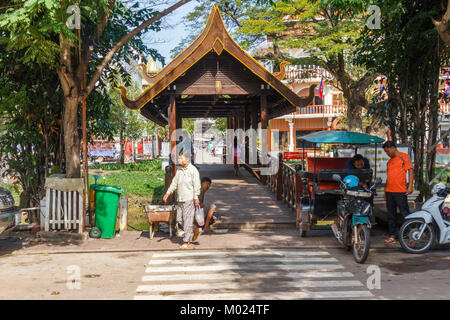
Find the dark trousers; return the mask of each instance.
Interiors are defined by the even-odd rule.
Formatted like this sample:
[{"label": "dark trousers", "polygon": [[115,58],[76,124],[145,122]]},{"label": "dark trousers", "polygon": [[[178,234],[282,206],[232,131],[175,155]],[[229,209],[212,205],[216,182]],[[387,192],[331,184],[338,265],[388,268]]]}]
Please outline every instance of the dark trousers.
[{"label": "dark trousers", "polygon": [[400,214],[404,217],[410,214],[408,202],[406,193],[394,193],[386,192],[386,204],[387,208],[388,226],[388,231],[390,236],[396,237],[398,233],[397,228],[397,207]]}]

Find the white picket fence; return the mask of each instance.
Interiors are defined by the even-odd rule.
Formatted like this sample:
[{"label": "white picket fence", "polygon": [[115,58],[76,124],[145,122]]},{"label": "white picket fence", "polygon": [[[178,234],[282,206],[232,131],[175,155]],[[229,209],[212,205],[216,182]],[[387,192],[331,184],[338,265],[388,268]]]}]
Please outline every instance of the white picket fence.
[{"label": "white picket fence", "polygon": [[82,196],[79,192],[73,191],[65,192],[52,189],[46,189],[46,204],[45,227],[45,231],[56,230],[77,230],[80,234],[83,230],[83,203]]}]

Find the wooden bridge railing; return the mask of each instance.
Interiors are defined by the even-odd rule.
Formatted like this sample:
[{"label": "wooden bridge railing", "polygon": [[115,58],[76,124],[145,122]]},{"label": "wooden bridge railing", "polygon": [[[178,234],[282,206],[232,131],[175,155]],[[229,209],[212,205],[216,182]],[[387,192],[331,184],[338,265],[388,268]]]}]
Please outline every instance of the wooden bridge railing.
[{"label": "wooden bridge railing", "polygon": [[304,189],[302,177],[300,174],[301,169],[302,169],[300,164],[296,164],[294,167],[282,161],[282,153],[278,153],[278,159],[272,156],[270,161],[278,161],[278,169],[275,174],[266,176],[267,185],[270,190],[275,193],[278,200],[285,202],[292,210],[296,212],[296,227],[299,226],[301,214],[301,208],[300,201]]}]

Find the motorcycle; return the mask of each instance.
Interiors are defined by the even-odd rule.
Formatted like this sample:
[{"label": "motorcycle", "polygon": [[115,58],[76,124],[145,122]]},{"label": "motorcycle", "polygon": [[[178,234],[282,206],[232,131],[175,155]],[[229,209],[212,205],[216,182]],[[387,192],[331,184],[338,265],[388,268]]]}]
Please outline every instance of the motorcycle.
[{"label": "motorcycle", "polygon": [[399,241],[402,248],[408,253],[417,254],[423,253],[429,250],[435,243],[437,238],[439,244],[443,244],[450,243],[450,210],[443,207],[445,199],[450,193],[450,188],[446,187],[444,183],[438,183],[433,187],[432,192],[433,196],[422,205],[421,209],[405,217],[405,220],[402,225],[399,232]]},{"label": "motorcycle", "polygon": [[372,205],[367,200],[374,195],[376,187],[382,182],[381,179],[376,179],[372,186],[369,188],[358,187],[354,188],[349,188],[347,183],[342,180],[340,175],[334,174],[331,178],[338,183],[340,188],[342,199],[338,200],[337,211],[337,221],[331,227],[332,231],[339,242],[345,247],[349,249],[353,249],[354,260],[358,263],[363,264],[368,257],[370,248],[370,228],[372,227],[371,220],[373,213]]}]

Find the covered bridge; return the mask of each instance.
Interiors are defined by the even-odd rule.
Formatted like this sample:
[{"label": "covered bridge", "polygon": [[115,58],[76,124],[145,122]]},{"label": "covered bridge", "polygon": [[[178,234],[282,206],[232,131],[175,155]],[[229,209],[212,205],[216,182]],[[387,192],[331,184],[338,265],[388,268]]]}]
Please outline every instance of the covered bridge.
[{"label": "covered bridge", "polygon": [[171,137],[171,150],[175,147],[176,141],[172,136],[173,132],[181,127],[183,118],[208,118],[226,117],[229,129],[263,129],[267,129],[268,120],[293,112],[299,107],[305,107],[313,101],[315,85],[310,88],[308,97],[300,97],[282,82],[279,75],[271,73],[241,48],[232,38],[227,31],[218,8],[213,6],[204,29],[194,42],[175,58],[157,74],[148,74],[144,66],[142,72],[143,76],[150,85],[136,100],[128,99],[126,88],[120,87],[122,101],[129,109],[140,110],[142,115],[160,125],[168,125]]}]

